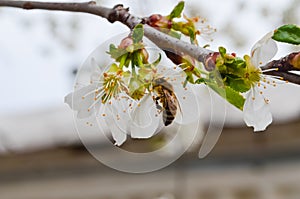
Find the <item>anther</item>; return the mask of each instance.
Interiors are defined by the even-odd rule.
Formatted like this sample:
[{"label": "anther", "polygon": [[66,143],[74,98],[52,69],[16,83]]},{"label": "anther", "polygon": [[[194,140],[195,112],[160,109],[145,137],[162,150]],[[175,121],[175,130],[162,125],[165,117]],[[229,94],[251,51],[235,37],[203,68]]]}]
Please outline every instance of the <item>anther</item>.
[{"label": "anther", "polygon": [[268,104],[269,104],[270,100],[268,99],[264,99],[265,103]]}]

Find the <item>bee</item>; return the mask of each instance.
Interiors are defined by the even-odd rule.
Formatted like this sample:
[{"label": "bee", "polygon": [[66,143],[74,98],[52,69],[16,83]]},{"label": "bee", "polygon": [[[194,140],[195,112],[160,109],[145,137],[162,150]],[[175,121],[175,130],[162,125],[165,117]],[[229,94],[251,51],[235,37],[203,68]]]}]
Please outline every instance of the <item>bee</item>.
[{"label": "bee", "polygon": [[154,80],[153,88],[156,93],[157,93],[157,97],[152,97],[156,104],[156,108],[163,113],[163,121],[165,126],[167,126],[171,124],[175,118],[177,112],[180,107],[176,96],[173,90],[173,88],[171,84],[167,82],[164,78],[158,78]]}]

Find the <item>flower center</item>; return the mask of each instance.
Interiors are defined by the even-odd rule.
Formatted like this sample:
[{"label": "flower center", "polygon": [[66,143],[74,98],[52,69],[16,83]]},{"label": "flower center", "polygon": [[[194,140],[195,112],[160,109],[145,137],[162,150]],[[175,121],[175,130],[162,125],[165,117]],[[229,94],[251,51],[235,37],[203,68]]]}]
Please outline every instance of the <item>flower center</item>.
[{"label": "flower center", "polygon": [[113,74],[105,73],[103,74],[104,78],[103,85],[103,89],[104,93],[102,97],[102,103],[105,103],[113,97],[120,93],[122,91],[127,89],[124,88],[126,88],[121,78],[120,74]]}]

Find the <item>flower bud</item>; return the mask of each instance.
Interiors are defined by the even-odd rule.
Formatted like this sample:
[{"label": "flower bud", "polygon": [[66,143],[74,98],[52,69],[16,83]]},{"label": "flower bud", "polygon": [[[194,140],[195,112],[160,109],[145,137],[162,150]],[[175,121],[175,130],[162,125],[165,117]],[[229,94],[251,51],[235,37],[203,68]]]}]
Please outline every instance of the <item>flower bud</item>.
[{"label": "flower bud", "polygon": [[144,48],[142,49],[141,50],[141,54],[143,59],[143,63],[148,63],[149,54],[148,53],[146,49]]},{"label": "flower bud", "polygon": [[219,52],[215,52],[213,53],[209,53],[211,54],[207,55],[205,63],[205,67],[207,71],[210,71],[214,70],[216,66],[216,62],[217,58],[220,54]]},{"label": "flower bud", "polygon": [[128,37],[125,38],[121,41],[119,46],[118,47],[122,49],[125,49],[129,46],[133,44],[133,39],[132,38],[128,36]]},{"label": "flower bud", "polygon": [[293,53],[292,56],[291,62],[292,66],[298,69],[300,69],[300,52],[296,53]]},{"label": "flower bud", "polygon": [[150,16],[148,21],[147,24],[153,27],[166,28],[170,29],[172,25],[172,21],[168,20],[167,17],[163,16],[159,14],[154,14]]},{"label": "flower bud", "polygon": [[154,14],[149,17],[149,22],[150,24],[148,25],[154,24],[159,21],[163,18],[163,16],[159,14]]}]

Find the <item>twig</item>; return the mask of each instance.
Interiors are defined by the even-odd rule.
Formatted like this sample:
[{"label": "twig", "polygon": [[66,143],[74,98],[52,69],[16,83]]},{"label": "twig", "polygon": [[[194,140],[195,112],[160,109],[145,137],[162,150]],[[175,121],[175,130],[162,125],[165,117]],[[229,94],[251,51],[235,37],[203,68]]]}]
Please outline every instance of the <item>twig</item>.
[{"label": "twig", "polygon": [[300,85],[300,75],[299,75],[292,73],[288,72],[272,71],[273,72],[269,72],[263,73],[267,75],[277,76],[282,78],[282,80],[284,80],[288,82]]},{"label": "twig", "polygon": [[[107,19],[111,23],[118,21],[122,23],[131,29],[133,29],[136,25],[140,23],[144,23],[144,20],[129,13],[129,9],[124,7],[120,3],[112,8],[108,8],[101,6],[97,5],[95,1],[86,2],[78,3],[62,3],[44,2],[26,1],[22,1],[0,0],[0,7],[12,7],[26,9],[38,9],[49,10],[62,11],[79,12],[92,14]],[[188,55],[197,60],[203,63],[208,68],[214,67],[214,63],[211,63],[212,58],[215,54],[214,52],[204,48],[199,47],[177,39],[172,37],[157,30],[147,25],[144,25],[145,29],[144,34],[148,38],[160,48],[164,50],[170,50],[178,54],[184,54]],[[300,84],[300,76],[292,74],[287,71],[279,70],[281,71],[276,71],[268,72],[264,73],[268,75],[273,75],[282,77],[286,80],[293,83]],[[264,68],[270,68],[275,67],[274,61],[267,64]],[[284,60],[281,60],[280,64],[284,64],[287,63],[288,59]]]},{"label": "twig", "polygon": [[112,11],[112,9],[110,9],[96,5],[96,2],[93,1],[80,3],[56,3],[44,2],[24,1],[23,1],[1,0],[0,2],[0,6],[20,8],[29,10],[34,9],[52,10],[61,11],[81,12],[88,13],[100,16],[104,18],[108,18],[108,17]]},{"label": "twig", "polygon": [[300,75],[293,73],[290,72],[295,71],[300,71],[300,64],[299,66],[300,60],[300,52],[296,52],[288,55],[278,60],[274,60],[266,64],[265,66],[261,67],[261,69],[266,72],[262,72],[267,75],[277,76],[282,78],[282,80],[286,80],[286,81],[300,85]]},{"label": "twig", "polygon": [[[95,1],[86,2],[80,3],[56,3],[44,2],[24,1],[20,1],[0,0],[0,6],[12,7],[26,9],[39,9],[48,10],[63,11],[78,12],[87,13],[99,16],[105,18],[112,23],[119,21],[127,26],[132,30],[138,23],[143,23],[143,19],[132,15],[128,12],[129,10],[128,8],[124,8],[120,3],[112,8],[108,8],[101,6],[97,5]],[[172,51],[181,52],[195,58],[199,61],[204,62],[206,57],[211,51],[206,49],[195,46],[172,37],[161,32],[145,24],[145,36],[147,37],[159,47],[163,49],[174,50]]]}]

